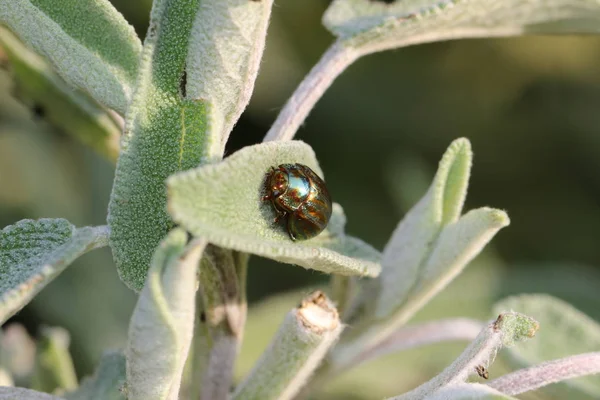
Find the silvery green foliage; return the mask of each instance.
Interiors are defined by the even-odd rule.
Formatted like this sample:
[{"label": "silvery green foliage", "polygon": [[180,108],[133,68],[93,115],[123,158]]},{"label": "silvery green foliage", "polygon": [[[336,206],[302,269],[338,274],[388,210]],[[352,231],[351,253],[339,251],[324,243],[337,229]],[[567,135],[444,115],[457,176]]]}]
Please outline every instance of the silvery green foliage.
[{"label": "silvery green foliage", "polygon": [[39,220],[23,220],[4,228],[0,232],[0,322],[2,323],[28,303],[36,294],[59,274],[75,259],[90,250],[107,245],[108,231],[106,227],[93,227],[76,228],[64,219],[41,219]]},{"label": "silvery green foliage", "polygon": [[353,334],[333,350],[332,359],[337,369],[353,363],[390,336],[400,326],[404,324],[425,304],[459,274],[472,258],[476,256],[498,231],[510,223],[505,212],[485,207],[471,211],[460,217],[466,195],[472,160],[470,141],[460,138],[452,143],[442,158],[434,180],[426,194],[407,214],[397,227],[384,250],[381,275],[374,281],[362,283],[361,291],[349,313],[354,324]]},{"label": "silvery green foliage", "polygon": [[141,50],[141,44],[134,30],[108,0],[69,0],[53,1],[31,0],[0,0],[0,23],[4,23],[24,41],[51,61],[61,76],[68,82],[88,92],[98,101],[122,114],[126,112],[138,70],[138,60]]},{"label": "silvery green foliage", "polygon": [[[509,349],[510,356],[509,361],[517,367],[525,367],[536,364],[573,355],[596,352],[600,349],[600,324],[565,302],[557,298],[542,294],[533,294],[510,297],[500,302],[494,306],[495,311],[502,309],[509,309],[526,313],[535,317],[543,328],[535,340],[519,349]],[[596,377],[590,376],[571,380],[567,380],[563,383],[551,386],[551,392],[561,398],[576,399],[592,399],[597,398],[600,391],[600,379]],[[578,371],[576,364],[569,367],[574,372]],[[547,374],[548,370],[541,370],[539,374]],[[591,359],[585,363],[591,364]],[[586,375],[582,373],[577,375]]]},{"label": "silvery green foliage", "polygon": [[534,0],[530,1],[510,0],[499,1],[493,0],[334,0],[323,17],[323,24],[338,38],[298,87],[267,134],[264,140],[290,140],[315,104],[335,79],[359,57],[375,52],[422,43],[464,38],[509,36],[545,33],[598,33],[600,29],[600,4],[595,0]]},{"label": "silvery green foliage", "polygon": [[66,400],[89,400],[93,399],[104,400],[126,400],[126,384],[125,373],[126,363],[125,357],[120,351],[111,351],[104,354],[93,376],[84,378],[79,388],[74,392],[69,393],[65,395]]},{"label": "silvery green foliage", "polygon": [[[137,86],[131,107],[126,117],[126,127],[110,202],[108,220],[111,230],[111,246],[121,278],[128,286],[137,291],[142,288],[152,253],[160,241],[173,224],[166,211],[166,195],[164,183],[168,176],[178,171],[190,169],[207,160],[220,159],[223,153],[224,141],[247,102],[248,92],[252,88],[263,46],[270,2],[175,0],[160,0],[154,2],[148,34],[145,40]],[[228,27],[212,25],[221,21]],[[210,17],[208,24],[202,22],[204,17]],[[243,72],[244,76],[236,77],[238,72]],[[228,79],[231,74],[237,78]]]},{"label": "silvery green foliage", "polygon": [[145,286],[140,295],[131,320],[126,354],[127,360],[127,396],[129,400],[174,400],[178,399],[182,373],[191,343],[194,323],[197,267],[205,247],[206,241],[195,240],[186,246],[187,233],[180,229],[175,229],[164,239],[154,255]]},{"label": "silvery green foliage", "polygon": [[362,54],[419,43],[469,37],[481,37],[508,36],[542,32],[563,33],[581,32],[599,33],[600,6],[596,0],[546,0],[526,1],[462,0],[398,0],[389,4],[383,1],[359,0],[335,0],[330,6],[323,18],[324,25],[348,46],[358,49]]},{"label": "silvery green foliage", "polygon": [[[263,201],[265,173],[280,163],[304,163],[323,176],[313,150],[302,142],[288,141],[335,77],[362,54],[418,43],[462,37],[503,36],[534,32],[598,32],[600,5],[597,0],[544,0],[520,1],[464,0],[420,1],[334,0],[324,18],[324,23],[338,38],[287,103],[265,139],[271,143],[250,146],[221,161],[228,135],[249,100],[263,51],[272,0],[155,0],[143,49],[133,30],[106,0],[0,0],[0,20],[53,64],[66,81],[89,92],[93,98],[125,116],[125,125],[108,215],[110,243],[121,279],[131,288],[141,293],[131,321],[126,352],[107,354],[94,377],[66,395],[69,400],[92,398],[177,400],[196,320],[202,320],[196,302],[205,314],[189,375],[201,382],[186,388],[212,400],[228,398],[233,366],[246,319],[244,285],[248,253],[337,275],[336,281],[353,329],[331,350],[344,326],[334,306],[324,294],[310,296],[287,316],[275,338],[249,376],[235,389],[235,399],[290,399],[307,383],[323,359],[329,361],[318,378],[327,377],[374,355],[388,339],[408,334],[400,328],[467,265],[509,220],[504,211],[484,207],[462,214],[473,154],[468,139],[457,139],[446,151],[430,189],[400,223],[382,254],[367,244],[344,233],[345,215],[336,203],[329,226],[320,236],[304,242],[291,242],[282,226],[273,226],[273,208]],[[64,220],[21,221],[0,231],[0,316],[3,321],[26,304],[41,288],[83,252],[107,244],[108,227],[76,228]],[[582,354],[524,370],[488,386],[466,383],[467,378],[491,363],[498,348],[532,337],[539,325],[533,318],[509,311],[484,328],[456,361],[434,378],[398,399],[511,399],[503,393],[518,393],[544,386],[538,383],[513,388],[514,377],[541,376],[540,372],[553,372],[543,384],[600,371],[596,353]],[[520,299],[515,304],[552,321],[568,315],[566,324],[596,347],[598,327],[562,304],[537,298],[530,302]],[[65,367],[70,360],[64,344],[51,352],[56,381],[42,390],[76,387],[75,375]],[[446,324],[436,320],[428,325],[431,342],[451,337],[469,339],[477,322]],[[49,395],[20,388],[0,388],[0,399],[59,399]],[[560,332],[558,346],[577,351],[569,332]],[[575,384],[578,393],[598,393],[597,385]],[[438,335],[435,330],[459,326],[455,335]],[[5,383],[11,383],[13,370],[1,367]],[[575,374],[554,373],[574,365],[579,368]],[[520,364],[538,361],[534,352]],[[361,289],[355,297],[347,290],[353,286]],[[581,359],[595,366],[581,369]]]},{"label": "silvery green foliage", "polygon": [[325,231],[313,239],[296,243],[291,242],[285,229],[272,224],[275,215],[270,204],[261,200],[264,193],[264,180],[271,167],[285,163],[303,163],[323,176],[313,150],[301,141],[291,142],[275,142],[246,147],[219,163],[206,165],[172,176],[167,182],[169,199],[168,208],[174,220],[195,235],[205,238],[214,244],[271,258],[281,262],[291,263],[325,272],[346,275],[376,276],[379,272],[379,253],[369,245],[356,238],[346,236],[343,231],[345,220],[341,206],[335,205],[331,222]]},{"label": "silvery green foliage", "polygon": [[212,105],[213,119],[220,119],[217,123],[222,130],[219,134],[220,144],[219,156],[222,155],[226,142],[232,129],[249,101],[257,74],[265,43],[267,29],[273,0],[254,1],[238,0],[222,0],[220,1],[201,1],[194,21],[186,64],[187,70],[187,96],[192,99],[203,99]]},{"label": "silvery green foliage", "polygon": [[136,88],[130,108],[126,116],[126,124],[108,211],[108,223],[111,228],[110,244],[120,277],[131,288],[139,292],[143,286],[154,250],[173,224],[166,212],[166,194],[164,184],[167,177],[177,171],[195,167],[207,155],[212,141],[209,131],[214,130],[207,102],[199,100],[188,100],[182,90],[185,83],[185,65],[194,14],[189,11],[198,8],[199,0],[157,0],[153,5],[150,24],[144,45]]}]

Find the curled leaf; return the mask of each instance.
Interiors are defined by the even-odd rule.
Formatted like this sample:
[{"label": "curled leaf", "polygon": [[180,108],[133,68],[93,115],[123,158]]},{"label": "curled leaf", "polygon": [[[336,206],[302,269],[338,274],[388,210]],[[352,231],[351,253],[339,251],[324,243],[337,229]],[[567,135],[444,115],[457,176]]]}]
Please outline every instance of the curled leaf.
[{"label": "curled leaf", "polygon": [[28,303],[36,294],[59,274],[74,260],[91,249],[107,246],[108,232],[107,226],[76,228],[65,219],[42,219],[38,220],[22,220],[1,230],[0,235],[0,323],[2,323]]},{"label": "curled leaf", "polygon": [[271,167],[286,163],[301,163],[308,166],[322,177],[322,173],[312,149],[302,141],[270,142],[244,148],[219,163],[206,165],[174,175],[167,181],[168,199],[168,209],[174,220],[190,232],[222,247],[243,251],[325,272],[346,275],[376,276],[379,272],[379,252],[358,239],[346,236],[343,232],[345,221],[341,207],[335,204],[328,228],[315,238],[304,241],[292,242],[284,228],[273,224],[274,213],[270,203],[262,201],[265,178]]},{"label": "curled leaf", "polygon": [[158,399],[173,400],[178,398],[182,375],[192,338],[195,308],[198,264],[206,243],[200,240],[193,241],[186,247],[187,235],[182,229],[174,229],[163,241],[155,253],[145,286],[141,293],[130,324],[128,345],[126,354],[127,364],[128,399],[135,400]]}]

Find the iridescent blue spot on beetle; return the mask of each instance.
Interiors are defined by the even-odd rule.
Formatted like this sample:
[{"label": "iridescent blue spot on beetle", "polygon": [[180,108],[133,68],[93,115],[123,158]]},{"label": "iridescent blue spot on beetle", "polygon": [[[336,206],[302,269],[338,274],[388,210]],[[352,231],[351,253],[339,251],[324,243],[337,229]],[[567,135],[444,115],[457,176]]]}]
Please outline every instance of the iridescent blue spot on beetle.
[{"label": "iridescent blue spot on beetle", "polygon": [[311,169],[307,166],[302,164],[282,164],[277,167],[272,167],[267,176],[265,184],[266,188],[266,194],[262,200],[269,200],[277,214],[274,222],[285,221],[288,234],[293,241],[309,239],[316,236],[326,228],[332,213],[332,200],[323,180]]}]

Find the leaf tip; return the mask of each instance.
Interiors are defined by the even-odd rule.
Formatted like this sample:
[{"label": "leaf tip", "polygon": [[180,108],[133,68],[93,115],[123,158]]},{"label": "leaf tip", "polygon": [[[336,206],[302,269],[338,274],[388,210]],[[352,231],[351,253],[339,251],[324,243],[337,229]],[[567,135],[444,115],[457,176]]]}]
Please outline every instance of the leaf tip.
[{"label": "leaf tip", "polygon": [[524,341],[534,337],[540,326],[539,322],[528,316],[515,312],[505,312],[500,314],[493,324],[493,329],[502,331],[503,335],[503,344],[508,347],[513,345],[518,342]]},{"label": "leaf tip", "polygon": [[491,226],[499,228],[502,228],[510,225],[510,219],[508,215],[505,211],[497,209],[493,209],[489,208],[488,211],[488,216]]}]

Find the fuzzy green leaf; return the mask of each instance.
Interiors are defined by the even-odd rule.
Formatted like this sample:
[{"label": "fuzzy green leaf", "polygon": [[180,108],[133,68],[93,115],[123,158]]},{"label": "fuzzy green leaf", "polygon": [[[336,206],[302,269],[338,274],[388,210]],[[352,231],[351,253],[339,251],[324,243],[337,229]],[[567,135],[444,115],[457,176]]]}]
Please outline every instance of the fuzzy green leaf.
[{"label": "fuzzy green leaf", "polygon": [[218,147],[218,140],[210,135],[215,129],[206,101],[184,99],[185,66],[191,30],[195,15],[192,11],[198,8],[199,0],[161,0],[154,2],[150,25],[145,41],[138,83],[132,104],[126,118],[126,130],[118,163],[109,208],[108,222],[111,229],[110,243],[121,279],[131,288],[138,291],[143,287],[154,250],[173,225],[166,211],[165,181],[168,176],[178,171],[195,167],[212,154],[211,145]]},{"label": "fuzzy green leaf", "polygon": [[208,101],[212,106],[217,118],[222,119],[221,125],[220,144],[222,153],[231,130],[249,101],[253,89],[264,48],[267,28],[273,0],[252,1],[242,0],[203,0],[194,21],[186,65],[187,71],[187,96],[192,99],[202,99]]},{"label": "fuzzy green leaf", "polygon": [[86,91],[98,101],[119,112],[124,114],[128,106],[137,74],[141,45],[136,33],[119,12],[106,0],[67,0],[55,1],[33,0],[0,0],[0,23],[5,24],[30,46],[50,60],[62,77],[68,82]]},{"label": "fuzzy green leaf", "polygon": [[441,159],[436,175],[426,195],[405,216],[396,229],[385,248],[382,263],[383,268],[381,277],[382,289],[378,303],[378,315],[383,316],[389,315],[403,303],[424,274],[425,265],[431,252],[436,246],[436,240],[445,225],[456,222],[461,213],[466,195],[472,162],[472,152],[470,142],[466,139],[457,139],[449,147]]},{"label": "fuzzy green leaf", "polygon": [[107,226],[76,228],[64,219],[41,219],[36,221],[32,220],[23,220],[5,228],[0,231],[0,324],[22,308],[44,287],[66,268],[71,262],[86,252],[107,245],[108,233]]},{"label": "fuzzy green leaf", "polygon": [[362,292],[352,315],[354,326],[353,332],[343,339],[342,344],[334,349],[334,356],[340,367],[353,365],[362,352],[368,352],[391,335],[459,274],[501,228],[509,224],[508,216],[503,211],[487,208],[483,208],[471,211],[459,218],[466,194],[472,156],[469,140],[459,139],[452,143],[442,158],[435,178],[427,193],[399,224],[384,251],[381,274],[375,281],[363,283]]},{"label": "fuzzy green leaf", "polygon": [[[516,349],[509,350],[510,359],[516,366],[521,367],[538,364],[542,362],[572,355],[596,351],[600,348],[600,325],[589,317],[562,300],[547,295],[537,294],[510,297],[501,301],[494,306],[494,310],[509,309],[526,313],[535,317],[543,328],[537,336],[536,340],[524,347]],[[597,398],[600,391],[600,379],[596,376],[590,376],[565,381],[561,383],[552,385],[549,390],[559,398],[578,399],[590,399]]]},{"label": "fuzzy green leaf", "polygon": [[0,400],[64,400],[63,398],[51,395],[33,390],[23,388],[11,387],[0,387]]},{"label": "fuzzy green leaf", "polygon": [[376,276],[379,272],[379,253],[363,241],[343,235],[345,220],[341,207],[335,204],[329,227],[315,238],[304,241],[292,242],[284,228],[273,224],[274,212],[270,204],[261,200],[264,193],[264,180],[271,167],[286,163],[301,163],[311,167],[318,175],[323,176],[312,149],[302,141],[270,142],[244,148],[220,163],[207,165],[175,175],[168,180],[169,210],[175,221],[192,233],[222,247],[243,251],[274,259],[281,262],[290,263],[325,272],[346,275]]},{"label": "fuzzy green leaf", "polygon": [[93,399],[112,400],[126,400],[125,392],[126,374],[126,361],[124,356],[121,352],[115,351],[104,353],[94,375],[83,380],[80,387],[74,392],[70,393],[65,396],[67,400],[89,400]]},{"label": "fuzzy green leaf", "polygon": [[115,163],[118,156],[121,130],[115,121],[106,110],[84,93],[74,89],[55,73],[44,59],[29,49],[7,29],[0,27],[0,43],[10,62],[11,66],[10,71],[15,82],[15,96],[22,102],[31,108],[40,106],[44,113],[43,118],[54,126],[74,137]]},{"label": "fuzzy green leaf", "polygon": [[145,286],[141,293],[131,320],[126,354],[127,360],[127,396],[129,400],[176,400],[178,396],[183,370],[191,343],[194,323],[198,265],[206,242],[198,240],[192,242],[186,247],[187,233],[177,227],[164,239],[155,253]]},{"label": "fuzzy green leaf", "polygon": [[593,0],[536,0],[532,1],[460,0],[397,0],[393,2],[366,0],[335,0],[324,15],[323,22],[325,26],[348,46],[355,48],[363,54],[420,43],[462,38],[521,35],[528,33],[600,33],[600,4]]}]

